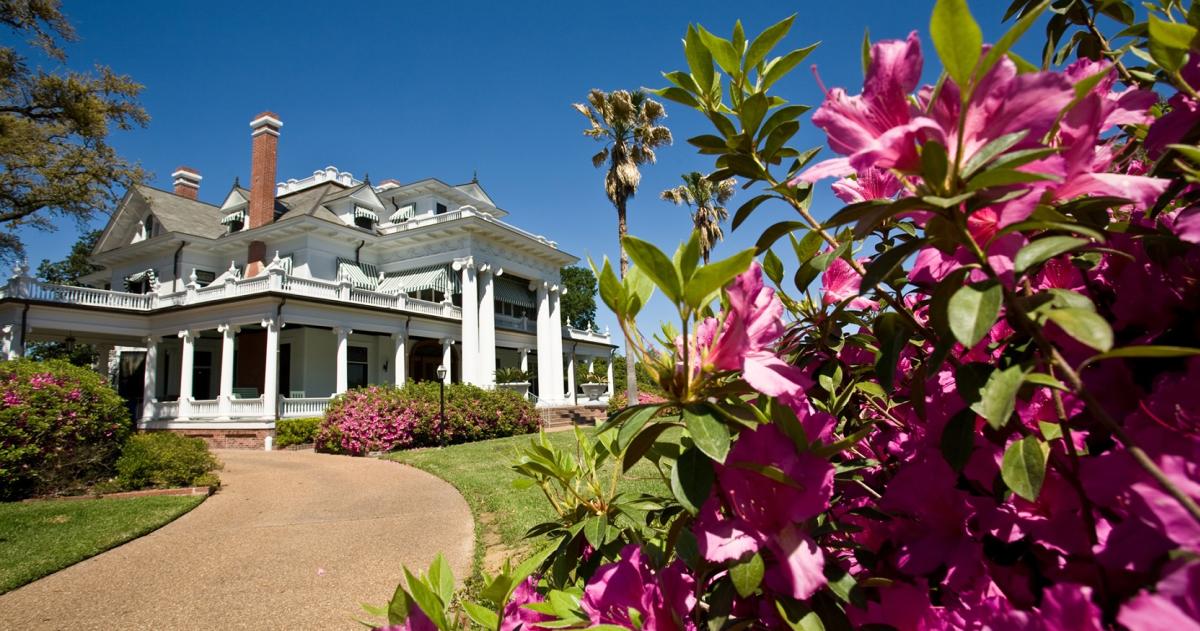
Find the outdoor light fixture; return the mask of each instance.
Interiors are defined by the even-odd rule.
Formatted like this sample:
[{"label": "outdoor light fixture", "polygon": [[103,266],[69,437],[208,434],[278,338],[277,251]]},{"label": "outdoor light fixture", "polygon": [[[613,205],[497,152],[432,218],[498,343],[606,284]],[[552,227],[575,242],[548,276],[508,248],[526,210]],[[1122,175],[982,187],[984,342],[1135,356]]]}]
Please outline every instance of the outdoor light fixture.
[{"label": "outdoor light fixture", "polygon": [[446,445],[445,417],[444,390],[445,380],[447,373],[447,367],[444,365],[439,365],[436,371],[439,382],[439,389],[440,409],[439,420],[441,443],[443,447]]}]

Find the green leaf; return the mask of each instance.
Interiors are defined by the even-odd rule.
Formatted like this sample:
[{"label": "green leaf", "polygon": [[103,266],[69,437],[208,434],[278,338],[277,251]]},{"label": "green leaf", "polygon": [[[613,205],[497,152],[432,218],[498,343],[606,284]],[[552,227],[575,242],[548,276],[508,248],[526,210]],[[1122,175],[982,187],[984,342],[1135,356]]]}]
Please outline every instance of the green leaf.
[{"label": "green leaf", "polygon": [[1041,433],[1044,439],[1048,441],[1062,438],[1062,428],[1059,424],[1042,421],[1038,421],[1039,430]]},{"label": "green leaf", "polygon": [[788,17],[767,28],[752,41],[746,53],[743,69],[747,71],[757,66],[775,46],[779,43],[789,30],[795,18],[795,13]]},{"label": "green leaf", "polygon": [[602,547],[605,543],[608,526],[608,520],[607,515],[592,515],[585,523],[583,532],[586,539],[594,548],[598,549]]},{"label": "green leaf", "polygon": [[1088,240],[1074,237],[1058,236],[1050,236],[1033,241],[1019,250],[1014,259],[1014,270],[1019,273],[1028,269],[1032,266],[1087,244]]},{"label": "green leaf", "polygon": [[870,66],[871,56],[871,45],[869,28],[865,28],[861,46],[861,52],[862,70],[865,77],[868,74]]},{"label": "green leaf", "polygon": [[959,87],[964,101],[970,94],[970,75],[982,56],[982,33],[978,24],[972,16],[965,0],[938,0],[933,10],[930,25],[930,36],[947,73]]},{"label": "green leaf", "polygon": [[652,244],[632,236],[626,236],[623,241],[624,247],[633,261],[672,302],[679,302],[682,296],[681,282],[679,274],[671,260],[661,251]]},{"label": "green leaf", "polygon": [[629,268],[624,281],[624,292],[627,300],[624,310],[626,319],[632,319],[649,301],[654,291],[655,286],[653,280],[648,277],[641,268],[634,266]]},{"label": "green leaf", "polygon": [[762,92],[758,92],[746,98],[742,103],[739,112],[739,117],[742,122],[742,130],[748,137],[753,138],[757,133],[759,127],[762,122],[768,108],[768,101],[766,93]]},{"label": "green leaf", "polygon": [[974,448],[975,426],[976,415],[974,411],[967,409],[956,413],[947,423],[943,429],[940,439],[940,449],[944,459],[957,472],[961,472],[966,465]]},{"label": "green leaf", "polygon": [[1200,349],[1175,346],[1153,345],[1143,345],[1139,346],[1131,346],[1114,349],[1094,356],[1083,362],[1087,364],[1108,359],[1131,358],[1167,358],[1186,357],[1200,355]]},{"label": "green leaf", "polygon": [[654,445],[658,438],[667,430],[674,426],[672,423],[663,422],[651,425],[631,439],[622,456],[622,470],[627,471],[637,464]]},{"label": "green leaf", "polygon": [[997,167],[982,172],[971,178],[967,185],[967,191],[976,191],[987,188],[1043,181],[1052,181],[1060,179],[1052,175],[1035,173],[1006,168]]},{"label": "green leaf", "polygon": [[1112,348],[1114,341],[1114,335],[1110,325],[1105,319],[1093,311],[1079,308],[1052,309],[1047,313],[1047,317],[1066,333],[1079,342],[1101,352],[1107,352]]},{"label": "green leaf", "polygon": [[1003,427],[1007,423],[1015,408],[1015,397],[1024,380],[1024,372],[1020,366],[1015,365],[1008,368],[997,368],[993,370],[979,391],[980,398],[969,407],[985,418],[990,426],[997,429]]},{"label": "green leaf", "polygon": [[799,49],[794,50],[781,57],[774,59],[766,70],[762,79],[761,89],[766,90],[784,76],[796,67],[800,63],[816,48],[818,44],[812,44],[812,45]]},{"label": "green leaf", "polygon": [[739,560],[728,568],[731,580],[737,593],[744,598],[749,597],[756,592],[764,576],[765,567],[761,554],[755,553],[745,559]]},{"label": "green leaf", "polygon": [[680,273],[681,281],[685,286],[692,277],[700,260],[700,235],[698,230],[693,230],[688,241],[680,246],[673,259],[673,262]]},{"label": "green leaf", "polygon": [[1182,67],[1186,54],[1190,49],[1192,41],[1196,38],[1197,29],[1189,25],[1163,21],[1155,16],[1150,14],[1148,25],[1148,48],[1151,56],[1157,64],[1169,73],[1174,73]]},{"label": "green leaf", "polygon": [[632,437],[639,433],[644,425],[663,408],[659,403],[641,406],[635,406],[628,408],[617,415],[610,421],[602,425],[599,431],[603,432],[614,425],[620,425],[617,442],[619,450],[623,450],[632,442]]},{"label": "green leaf", "polygon": [[707,94],[712,90],[714,79],[713,59],[709,51],[702,41],[694,26],[689,25],[684,42],[685,54],[691,74],[695,82],[701,89],[703,94]]},{"label": "green leaf", "polygon": [[408,569],[404,568],[405,574],[410,595],[412,599],[425,615],[441,630],[446,630],[450,628],[445,616],[444,604],[429,585],[412,574]]},{"label": "green leaf", "polygon": [[730,41],[715,35],[709,32],[701,26],[696,27],[701,40],[719,66],[733,78],[740,73],[740,56]]},{"label": "green leaf", "polygon": [[1014,493],[1030,502],[1036,501],[1044,480],[1049,451],[1049,447],[1037,437],[1032,435],[1011,443],[1005,451],[1002,462],[1001,475],[1005,483]]},{"label": "green leaf", "polygon": [[879,282],[890,277],[895,270],[910,256],[927,243],[927,239],[915,239],[895,246],[874,257],[866,267],[866,273],[863,277],[860,287],[860,293],[865,294],[875,287]]},{"label": "green leaf", "polygon": [[495,612],[485,607],[470,601],[463,600],[462,605],[469,618],[477,624],[485,629],[491,630],[496,629],[499,625],[499,617]]},{"label": "green leaf", "polygon": [[439,551],[429,569],[428,577],[431,585],[443,602],[450,602],[453,596],[454,590],[454,577],[451,569],[443,556]]},{"label": "green leaf", "polygon": [[715,461],[723,463],[730,447],[730,433],[728,427],[714,415],[711,409],[706,405],[689,405],[683,411],[683,418],[685,425],[695,444],[702,452]]},{"label": "green leaf", "polygon": [[681,88],[673,86],[652,90],[653,93],[669,100],[697,109],[701,109],[701,104],[698,100],[685,90]]},{"label": "green leaf", "polygon": [[671,471],[671,489],[674,496],[687,511],[693,515],[698,513],[700,507],[709,496],[714,478],[714,474],[711,462],[698,448],[689,448],[680,455]]},{"label": "green leaf", "polygon": [[770,248],[778,239],[793,232],[808,227],[805,223],[797,221],[783,221],[772,225],[765,230],[760,236],[756,243],[755,247],[758,252],[763,252]]},{"label": "green leaf", "polygon": [[782,261],[772,250],[768,250],[764,255],[762,265],[764,272],[771,281],[778,286],[782,281],[784,270]]},{"label": "green leaf", "polygon": [[403,584],[399,584],[394,592],[392,599],[389,601],[386,613],[389,623],[395,625],[402,624],[408,616],[409,606],[409,599],[408,595],[404,589]]},{"label": "green leaf", "polygon": [[949,327],[955,338],[965,347],[969,349],[979,342],[993,326],[999,314],[1003,296],[1002,286],[991,280],[971,285],[966,285],[957,290],[949,300],[947,312]]},{"label": "green leaf", "polygon": [[736,230],[750,215],[757,207],[767,200],[772,198],[772,195],[764,194],[757,196],[742,204],[735,213],[731,225],[731,230]]},{"label": "green leaf", "polygon": [[738,253],[728,258],[710,263],[697,269],[690,281],[686,285],[684,291],[684,299],[687,304],[694,309],[698,309],[708,302],[712,295],[724,287],[738,275],[746,271],[754,259],[755,249],[751,248]]},{"label": "green leaf", "polygon": [[876,372],[880,383],[885,391],[890,391],[894,380],[896,365],[900,354],[907,344],[912,332],[907,322],[897,313],[888,311],[878,315],[874,325],[874,334],[879,341],[880,355],[876,364]]},{"label": "green leaf", "polygon": [[984,166],[995,157],[1001,154],[1017,144],[1029,134],[1028,129],[1001,136],[987,143],[972,155],[963,167],[962,178],[970,178],[980,168]]},{"label": "green leaf", "polygon": [[1067,387],[1059,380],[1045,373],[1032,372],[1025,375],[1024,379],[1026,383],[1043,386],[1063,391],[1068,391]]},{"label": "green leaf", "polygon": [[619,318],[623,320],[624,302],[623,288],[621,282],[617,277],[607,257],[603,261],[603,265],[598,271],[594,261],[589,261],[592,268],[598,278],[599,292],[602,300]]}]

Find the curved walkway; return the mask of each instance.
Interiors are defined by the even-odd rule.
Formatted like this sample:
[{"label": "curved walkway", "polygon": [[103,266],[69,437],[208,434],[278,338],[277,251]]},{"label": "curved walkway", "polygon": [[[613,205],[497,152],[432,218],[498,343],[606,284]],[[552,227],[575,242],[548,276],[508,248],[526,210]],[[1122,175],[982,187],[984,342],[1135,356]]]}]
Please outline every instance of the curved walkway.
[{"label": "curved walkway", "polygon": [[417,469],[373,458],[353,458],[301,452],[218,451],[224,464],[222,489],[191,512],[155,532],[32,583],[0,597],[0,629],[354,629],[354,617],[365,617],[359,603],[386,604],[403,575],[402,565],[423,572],[440,550],[460,581],[469,575],[473,549],[473,520],[466,502],[450,484]]}]

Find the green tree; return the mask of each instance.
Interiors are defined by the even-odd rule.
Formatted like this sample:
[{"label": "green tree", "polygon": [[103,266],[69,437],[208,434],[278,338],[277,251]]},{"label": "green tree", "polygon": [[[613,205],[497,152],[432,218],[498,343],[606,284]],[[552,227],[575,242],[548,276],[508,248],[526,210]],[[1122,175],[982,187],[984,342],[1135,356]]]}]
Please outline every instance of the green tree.
[{"label": "green tree", "polygon": [[661,192],[661,198],[677,205],[685,205],[692,208],[692,217],[694,228],[699,233],[701,254],[706,265],[709,261],[710,253],[717,242],[723,238],[722,222],[728,218],[728,211],[725,205],[733,196],[736,183],[734,177],[714,183],[701,173],[694,171],[681,176],[684,184]]},{"label": "green tree", "polygon": [[12,36],[28,38],[29,48],[37,52],[56,70],[50,72],[35,66],[12,45],[0,45],[0,228],[0,258],[12,258],[24,252],[16,230],[22,226],[52,231],[64,217],[85,225],[98,211],[116,203],[122,190],[146,177],[141,168],[120,157],[108,141],[110,131],[144,127],[150,119],[137,100],[143,86],[105,66],[97,66],[91,74],[61,69],[67,58],[60,44],[76,40],[75,32],[60,9],[60,0],[0,0],[0,23],[8,27]]},{"label": "green tree", "polygon": [[[640,181],[639,165],[655,163],[655,148],[672,143],[672,137],[668,127],[658,124],[666,115],[664,107],[641,90],[631,92],[620,89],[609,94],[595,88],[588,94],[588,104],[577,103],[573,105],[589,122],[584,134],[605,145],[592,159],[593,167],[606,167],[604,192],[617,211],[620,246],[620,271],[623,279],[628,269],[628,260],[623,243],[627,230],[627,201],[636,194]],[[626,379],[630,400],[636,400],[637,392],[636,376],[631,361],[626,374]],[[627,335],[625,348],[632,354],[633,343]]]},{"label": "green tree", "polygon": [[[38,267],[37,277],[44,282],[66,285],[78,285],[80,278],[101,268],[90,263],[90,255],[102,231],[94,230],[83,234],[72,247],[66,258],[53,262],[44,258]],[[75,365],[87,367],[92,365],[99,359],[95,348],[89,345],[66,342],[46,341],[48,342],[34,342],[29,345],[29,354],[31,358],[40,361],[52,359],[64,359]]]},{"label": "green tree", "polygon": [[560,271],[563,284],[568,291],[561,297],[561,307],[564,318],[577,328],[595,327],[597,280],[591,269],[579,266],[563,267]]}]

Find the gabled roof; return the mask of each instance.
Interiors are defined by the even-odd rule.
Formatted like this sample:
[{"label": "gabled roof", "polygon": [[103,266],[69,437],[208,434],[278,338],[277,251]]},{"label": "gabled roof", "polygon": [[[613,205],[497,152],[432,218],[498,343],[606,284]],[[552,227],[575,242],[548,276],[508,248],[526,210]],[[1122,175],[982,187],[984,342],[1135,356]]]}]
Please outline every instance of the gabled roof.
[{"label": "gabled roof", "polygon": [[492,206],[496,205],[477,180],[473,180],[464,184],[455,185],[454,188],[463,192]]},{"label": "gabled roof", "polygon": [[342,225],[346,224],[322,205],[328,195],[336,195],[347,190],[344,186],[334,182],[327,182],[311,187],[277,198],[276,203],[286,209],[276,220],[277,222],[303,216],[311,216]]},{"label": "gabled roof", "polygon": [[152,213],[161,225],[164,232],[171,232],[214,239],[224,233],[224,227],[220,224],[221,210],[216,206],[177,195],[171,192],[144,185],[135,185],[129,189],[117,208],[97,243],[94,252],[98,253],[124,246],[129,244],[140,220],[147,212]]}]

